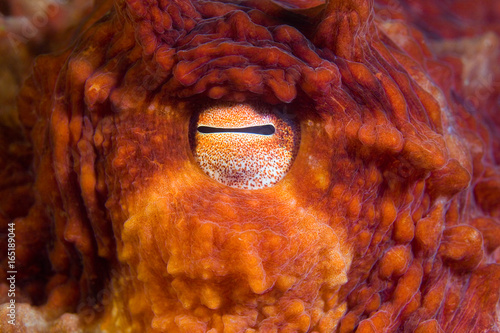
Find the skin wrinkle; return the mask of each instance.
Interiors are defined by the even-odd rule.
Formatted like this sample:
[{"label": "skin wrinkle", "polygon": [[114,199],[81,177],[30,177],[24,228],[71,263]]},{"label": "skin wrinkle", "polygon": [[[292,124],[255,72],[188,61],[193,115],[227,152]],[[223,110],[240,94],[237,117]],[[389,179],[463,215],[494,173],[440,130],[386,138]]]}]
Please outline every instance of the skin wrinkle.
[{"label": "skin wrinkle", "polygon": [[[1,332],[22,332],[27,329],[48,332],[281,332],[340,333],[355,332],[499,332],[498,309],[500,294],[500,172],[500,121],[498,115],[499,5],[493,0],[478,5],[469,0],[443,3],[382,0],[300,1],[291,0],[227,2],[172,0],[108,0],[91,15],[66,51],[38,57],[18,99],[17,125],[0,118],[0,229],[6,234],[8,221],[16,221],[17,273],[16,281],[17,327],[0,320]],[[300,125],[300,146],[283,177],[270,186],[257,189],[234,188],[206,175],[198,164],[191,140],[194,117],[208,108],[222,108],[226,105],[253,106],[258,105]],[[8,318],[7,285],[0,283],[0,316]],[[238,113],[225,123],[237,127],[244,120],[243,111]],[[2,250],[0,276],[5,281],[8,261]],[[224,145],[214,140],[206,145],[220,150]],[[491,75],[483,80],[471,67]],[[7,249],[7,239],[0,237],[0,247]]]}]

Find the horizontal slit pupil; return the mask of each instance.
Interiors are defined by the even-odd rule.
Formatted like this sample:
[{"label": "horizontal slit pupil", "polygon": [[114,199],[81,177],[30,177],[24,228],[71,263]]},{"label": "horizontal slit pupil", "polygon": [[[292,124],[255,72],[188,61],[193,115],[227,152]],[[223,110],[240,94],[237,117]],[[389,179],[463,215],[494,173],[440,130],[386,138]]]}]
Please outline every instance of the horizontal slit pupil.
[{"label": "horizontal slit pupil", "polygon": [[267,135],[271,135],[275,133],[275,127],[272,125],[264,125],[260,126],[253,126],[238,128],[224,128],[205,126],[198,126],[198,132],[206,134],[213,133],[245,133],[250,134]]}]

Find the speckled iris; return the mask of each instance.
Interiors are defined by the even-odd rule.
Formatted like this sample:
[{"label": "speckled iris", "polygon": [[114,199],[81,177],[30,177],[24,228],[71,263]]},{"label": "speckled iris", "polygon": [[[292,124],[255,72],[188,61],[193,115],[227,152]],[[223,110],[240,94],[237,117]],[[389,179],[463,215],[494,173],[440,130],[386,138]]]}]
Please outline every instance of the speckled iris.
[{"label": "speckled iris", "polygon": [[228,186],[245,189],[258,189],[274,185],[282,179],[290,168],[298,148],[300,139],[300,131],[298,126],[290,117],[286,117],[268,107],[245,104],[223,104],[207,108],[198,115],[196,124],[193,128],[194,133],[193,152],[195,159],[205,173],[210,177]]}]

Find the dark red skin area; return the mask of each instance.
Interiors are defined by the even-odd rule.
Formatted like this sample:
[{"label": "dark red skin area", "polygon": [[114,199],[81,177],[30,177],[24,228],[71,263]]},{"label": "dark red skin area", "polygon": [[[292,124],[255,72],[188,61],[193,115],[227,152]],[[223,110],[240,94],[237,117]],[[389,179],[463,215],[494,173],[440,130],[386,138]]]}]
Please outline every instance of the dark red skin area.
[{"label": "dark red skin area", "polygon": [[[245,1],[239,2],[127,0],[104,3],[93,15],[77,39],[65,52],[38,57],[19,97],[18,110],[24,136],[11,124],[1,124],[0,227],[3,233],[11,221],[16,223],[18,301],[38,306],[45,324],[54,332],[76,327],[159,332],[256,332],[499,332],[498,309],[500,294],[500,70],[500,4],[492,0],[479,5],[472,1],[361,1]],[[289,174],[274,187],[254,191],[229,188],[208,178],[196,165],[189,146],[190,118],[204,106],[218,101],[259,102],[288,109],[301,125],[301,146]],[[7,235],[0,237],[1,281],[7,277]],[[112,315],[113,305],[120,304],[121,313]],[[1,322],[2,330],[20,333]],[[77,313],[69,324],[67,313]],[[19,309],[20,327],[25,310]]]}]

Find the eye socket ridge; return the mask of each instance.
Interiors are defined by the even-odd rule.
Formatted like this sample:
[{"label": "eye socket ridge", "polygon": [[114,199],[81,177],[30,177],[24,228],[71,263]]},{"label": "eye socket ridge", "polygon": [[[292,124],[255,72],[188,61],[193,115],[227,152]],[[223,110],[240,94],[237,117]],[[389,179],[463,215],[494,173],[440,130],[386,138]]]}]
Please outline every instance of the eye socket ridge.
[{"label": "eye socket ridge", "polygon": [[226,128],[206,126],[198,126],[197,130],[200,133],[206,134],[217,133],[240,133],[260,135],[264,135],[269,136],[275,134],[276,130],[274,125],[270,124],[266,124],[268,125],[253,126],[234,128]]}]

